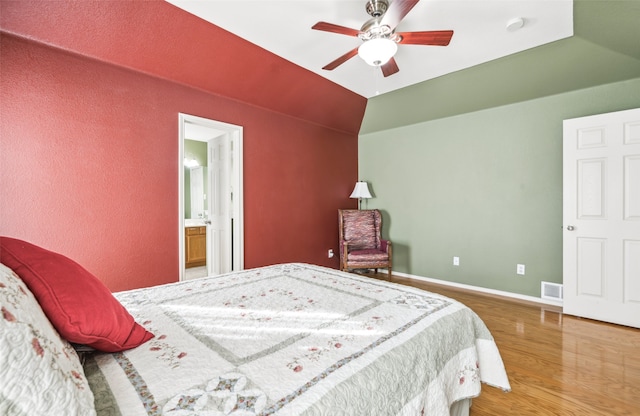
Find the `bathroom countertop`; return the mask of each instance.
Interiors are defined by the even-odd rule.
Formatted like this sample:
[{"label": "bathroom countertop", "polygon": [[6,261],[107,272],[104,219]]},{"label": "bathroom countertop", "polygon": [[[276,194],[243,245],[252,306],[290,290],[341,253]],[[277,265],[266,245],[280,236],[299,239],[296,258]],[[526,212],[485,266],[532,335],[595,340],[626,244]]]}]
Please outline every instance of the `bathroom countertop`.
[{"label": "bathroom countertop", "polygon": [[205,220],[203,219],[185,219],[184,226],[186,227],[190,227],[205,226]]}]

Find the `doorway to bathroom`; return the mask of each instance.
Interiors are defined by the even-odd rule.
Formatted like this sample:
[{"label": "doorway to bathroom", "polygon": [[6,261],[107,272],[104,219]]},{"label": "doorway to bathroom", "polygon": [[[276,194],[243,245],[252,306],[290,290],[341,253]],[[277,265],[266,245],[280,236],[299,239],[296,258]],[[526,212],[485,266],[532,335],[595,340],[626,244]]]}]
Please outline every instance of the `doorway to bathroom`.
[{"label": "doorway to bathroom", "polygon": [[242,163],[242,127],[191,115],[179,113],[179,245],[180,281],[212,275],[216,275],[236,270],[242,270],[244,266]]}]

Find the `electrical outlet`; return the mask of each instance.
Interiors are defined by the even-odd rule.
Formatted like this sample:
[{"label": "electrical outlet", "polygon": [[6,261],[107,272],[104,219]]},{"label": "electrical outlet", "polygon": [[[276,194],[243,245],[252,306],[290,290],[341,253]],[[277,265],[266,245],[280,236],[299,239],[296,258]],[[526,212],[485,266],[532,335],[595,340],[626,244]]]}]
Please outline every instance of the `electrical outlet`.
[{"label": "electrical outlet", "polygon": [[334,253],[332,249],[329,249],[328,252],[328,258],[332,258],[334,257]]},{"label": "electrical outlet", "polygon": [[525,275],[525,265],[523,264],[517,264],[517,274],[520,275]]},{"label": "electrical outlet", "polygon": [[460,258],[456,256],[454,256],[453,259],[453,265],[455,266],[459,266],[460,264]]}]

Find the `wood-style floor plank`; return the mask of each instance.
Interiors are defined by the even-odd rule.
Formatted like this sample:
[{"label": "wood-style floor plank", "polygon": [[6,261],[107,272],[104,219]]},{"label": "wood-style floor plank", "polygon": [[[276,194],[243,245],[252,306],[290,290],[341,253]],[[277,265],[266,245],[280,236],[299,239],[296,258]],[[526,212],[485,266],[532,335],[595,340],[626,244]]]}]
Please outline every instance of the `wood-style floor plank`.
[{"label": "wood-style floor plank", "polygon": [[[527,415],[556,415],[605,416],[640,415],[640,330],[562,314],[560,308],[479,293],[397,276],[393,276],[390,281],[413,286],[458,300],[473,309],[483,320],[491,332],[501,353],[513,389],[509,394],[483,384],[481,396],[473,400],[470,416]],[[370,273],[371,277],[388,280],[386,273]]]}]

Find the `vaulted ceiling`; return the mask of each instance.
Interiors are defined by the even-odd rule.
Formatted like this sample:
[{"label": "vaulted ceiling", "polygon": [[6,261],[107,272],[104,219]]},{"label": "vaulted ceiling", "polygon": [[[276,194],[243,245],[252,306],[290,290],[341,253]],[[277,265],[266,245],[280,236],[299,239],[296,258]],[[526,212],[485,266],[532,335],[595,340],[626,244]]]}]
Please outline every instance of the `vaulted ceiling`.
[{"label": "vaulted ceiling", "polygon": [[[173,4],[245,39],[277,55],[368,98],[538,46],[571,36],[573,32],[573,9],[571,0],[491,0],[473,1],[455,0],[362,0],[248,1],[226,0],[210,1],[166,0]],[[454,32],[447,46],[439,46],[401,43],[406,39],[400,40],[394,59],[400,70],[384,78],[379,68],[370,66],[356,54],[332,70],[322,69],[325,65],[365,43],[359,37],[367,34],[371,27],[378,28],[365,6],[369,6],[370,13],[386,11],[381,18],[394,14],[395,9],[407,11],[395,29],[397,33],[450,30]],[[330,30],[337,30],[341,33],[312,29],[317,22],[330,23],[323,26]],[[522,18],[522,27],[507,24]]]},{"label": "vaulted ceiling", "polygon": [[353,134],[358,133],[366,105],[366,99],[348,90],[172,5],[164,1],[77,1],[21,0],[17,1],[0,1],[0,27],[3,36],[13,36],[39,43],[73,54],[141,72],[213,94]]},{"label": "vaulted ceiling", "polygon": [[388,92],[368,99],[164,1],[133,2],[24,1],[0,1],[0,28],[3,34],[46,44],[66,51],[146,73],[192,87],[351,133],[366,133],[541,97],[640,77],[640,0],[574,0],[573,5],[573,36],[548,43]]},{"label": "vaulted ceiling", "polygon": [[574,36],[447,75],[369,99],[360,134],[398,127],[484,109],[626,80],[640,78],[640,0],[574,0]]}]

